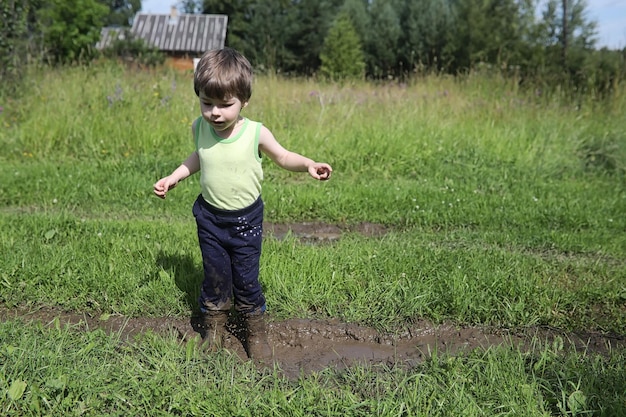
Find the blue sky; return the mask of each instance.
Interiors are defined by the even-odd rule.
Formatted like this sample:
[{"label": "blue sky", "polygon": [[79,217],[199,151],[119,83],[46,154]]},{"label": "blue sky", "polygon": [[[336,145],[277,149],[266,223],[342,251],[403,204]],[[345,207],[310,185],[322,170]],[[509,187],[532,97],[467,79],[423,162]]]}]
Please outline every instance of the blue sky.
[{"label": "blue sky", "polygon": [[[620,49],[626,47],[626,0],[587,0],[588,19],[593,20],[597,22],[598,41],[596,46],[601,47],[605,46],[611,48]],[[176,1],[166,0],[142,0],[142,11],[152,13],[169,13],[171,5],[176,4]]]}]

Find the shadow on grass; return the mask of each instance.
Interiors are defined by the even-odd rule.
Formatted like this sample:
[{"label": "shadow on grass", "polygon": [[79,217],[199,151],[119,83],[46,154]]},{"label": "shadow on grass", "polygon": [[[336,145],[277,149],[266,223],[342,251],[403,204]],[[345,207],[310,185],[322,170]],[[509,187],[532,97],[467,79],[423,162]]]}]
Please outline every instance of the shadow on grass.
[{"label": "shadow on grass", "polygon": [[192,256],[188,255],[183,255],[160,252],[157,258],[157,264],[166,271],[172,273],[176,285],[185,295],[185,301],[195,317],[199,314],[198,297],[199,297],[201,284],[203,280],[203,271],[197,267]]}]

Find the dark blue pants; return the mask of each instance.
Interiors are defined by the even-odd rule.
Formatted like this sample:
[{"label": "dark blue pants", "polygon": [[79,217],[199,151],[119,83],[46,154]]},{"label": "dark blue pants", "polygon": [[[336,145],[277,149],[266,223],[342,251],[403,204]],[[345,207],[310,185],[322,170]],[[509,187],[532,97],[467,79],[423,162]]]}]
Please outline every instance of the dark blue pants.
[{"label": "dark blue pants", "polygon": [[196,220],[199,243],[203,258],[204,278],[199,299],[200,309],[204,312],[211,310],[229,310],[233,304],[238,311],[244,313],[253,313],[265,311],[265,300],[259,280],[259,272],[262,238],[262,229],[264,205],[261,198],[245,209],[233,211],[221,210],[209,205],[200,194],[194,205],[193,213]]}]

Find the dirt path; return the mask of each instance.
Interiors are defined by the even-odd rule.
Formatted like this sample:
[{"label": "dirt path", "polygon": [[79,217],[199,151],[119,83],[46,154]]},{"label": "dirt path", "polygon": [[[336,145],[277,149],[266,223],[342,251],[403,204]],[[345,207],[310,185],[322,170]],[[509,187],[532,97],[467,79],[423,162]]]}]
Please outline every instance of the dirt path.
[{"label": "dirt path", "polygon": [[[280,367],[287,376],[295,377],[302,372],[318,371],[328,367],[344,368],[357,363],[366,364],[385,364],[391,366],[410,366],[418,363],[434,351],[456,354],[462,351],[499,345],[515,345],[523,349],[529,348],[534,336],[544,340],[551,340],[560,335],[569,347],[590,352],[605,353],[612,348],[626,348],[626,338],[621,336],[611,337],[599,334],[567,334],[553,329],[533,328],[517,332],[477,327],[461,327],[450,325],[435,326],[425,321],[417,323],[400,334],[382,334],[370,328],[337,321],[322,321],[299,319],[269,322],[269,339]],[[149,331],[164,335],[175,335],[182,341],[188,341],[197,336],[197,319],[167,318],[130,318],[118,316],[110,316],[105,320],[85,314],[42,308],[37,310],[11,309],[0,307],[0,320],[18,319],[24,322],[39,322],[49,326],[57,320],[62,325],[72,325],[76,331],[92,331],[98,329],[118,335],[122,341],[129,341],[138,334]],[[225,347],[243,359],[247,357],[235,330],[231,329]]]}]

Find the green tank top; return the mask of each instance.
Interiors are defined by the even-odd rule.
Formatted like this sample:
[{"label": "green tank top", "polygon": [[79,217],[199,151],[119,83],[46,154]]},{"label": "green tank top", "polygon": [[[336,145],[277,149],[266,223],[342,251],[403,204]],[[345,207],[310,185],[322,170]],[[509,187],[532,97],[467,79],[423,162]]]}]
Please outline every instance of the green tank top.
[{"label": "green tank top", "polygon": [[258,145],[261,123],[244,118],[244,122],[238,133],[233,137],[226,139],[220,138],[203,118],[199,117],[196,124],[195,135],[195,142],[200,162],[200,183],[203,197],[210,205],[223,210],[238,210],[248,207],[258,199],[261,193],[261,183],[263,179],[263,174]]}]

